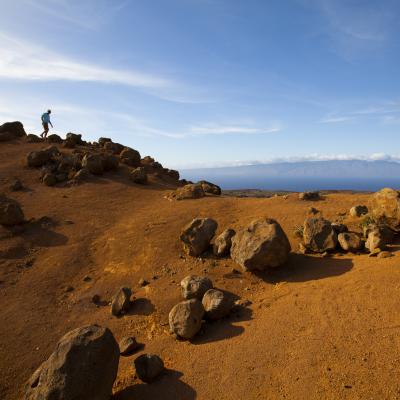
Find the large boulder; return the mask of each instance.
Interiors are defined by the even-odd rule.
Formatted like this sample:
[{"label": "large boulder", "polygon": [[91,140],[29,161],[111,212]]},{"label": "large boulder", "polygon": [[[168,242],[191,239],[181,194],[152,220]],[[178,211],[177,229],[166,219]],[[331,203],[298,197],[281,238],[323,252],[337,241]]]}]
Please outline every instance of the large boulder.
[{"label": "large boulder", "polygon": [[363,215],[369,214],[368,213],[368,207],[363,205],[357,205],[355,206],[354,206],[350,209],[349,214],[353,217],[360,217]]},{"label": "large boulder", "polygon": [[182,280],[180,284],[183,298],[187,299],[196,298],[201,300],[203,296],[209,289],[213,288],[212,281],[208,278],[204,276],[189,275]]},{"label": "large boulder", "polygon": [[388,188],[384,188],[378,192],[373,195],[370,204],[370,211],[373,217],[379,221],[383,222],[395,230],[400,230],[400,191]]},{"label": "large boulder", "polygon": [[393,239],[393,232],[388,226],[384,225],[380,225],[372,224],[366,230],[367,239],[365,245],[365,246],[371,253],[378,249],[383,250],[388,244],[392,243]]},{"label": "large boulder", "polygon": [[16,137],[10,132],[0,132],[0,142],[4,142],[9,141],[16,139]]},{"label": "large boulder", "polygon": [[363,247],[363,243],[359,235],[355,233],[351,232],[344,232],[338,234],[338,241],[340,245],[343,250],[352,252],[356,252],[362,249]]},{"label": "large boulder", "polygon": [[314,252],[321,253],[331,250],[335,249],[337,245],[337,234],[333,228],[331,222],[322,218],[307,218],[304,224],[303,237],[304,245],[310,250]]},{"label": "large boulder", "polygon": [[195,257],[199,256],[207,250],[214,235],[218,225],[216,221],[210,218],[196,218],[184,228],[180,236],[180,240],[183,242],[184,248],[188,254]]},{"label": "large boulder", "polygon": [[97,175],[101,175],[104,171],[103,163],[102,161],[102,157],[98,154],[87,154],[83,157],[82,162],[82,166],[87,169],[90,173]]},{"label": "large boulder", "polygon": [[80,399],[95,400],[109,400],[112,392],[112,387],[117,375],[119,360],[119,349],[118,344],[110,330],[96,325],[92,325],[76,329],[66,334],[57,345],[56,349],[31,377],[28,383],[25,395],[25,400],[76,400]]},{"label": "large boulder", "polygon": [[234,301],[233,296],[229,293],[216,289],[209,289],[204,295],[202,301],[203,306],[205,311],[205,315],[206,319],[212,320],[216,320],[224,317],[229,314],[233,306]]},{"label": "large boulder", "polygon": [[105,144],[113,141],[110,138],[100,137],[98,141],[99,145],[103,147],[104,147]]},{"label": "large boulder", "polygon": [[140,166],[141,162],[141,158],[140,153],[136,150],[129,148],[125,148],[120,154],[120,158],[121,162],[125,164],[133,167],[137,167]]},{"label": "large boulder", "polygon": [[202,180],[197,183],[197,184],[201,186],[206,194],[207,193],[215,195],[221,195],[221,189],[219,186],[207,181],[203,180]]},{"label": "large boulder", "polygon": [[11,226],[19,224],[24,221],[24,214],[21,207],[16,201],[0,195],[0,225]]},{"label": "large boulder", "polygon": [[179,337],[183,339],[190,339],[195,336],[198,331],[200,330],[204,313],[204,308],[200,300],[196,299],[191,299],[179,303],[173,307],[169,314],[169,324],[171,332],[175,334]]},{"label": "large boulder", "polygon": [[175,190],[171,195],[172,198],[178,200],[193,199],[197,199],[201,198],[205,196],[205,193],[202,186],[198,184],[188,184]]},{"label": "large boulder", "polygon": [[14,138],[26,136],[26,132],[25,131],[22,123],[18,121],[13,121],[15,122],[7,122],[1,125],[0,126],[0,137],[2,137],[2,135],[7,136],[6,133],[10,134],[10,138]]},{"label": "large boulder", "polygon": [[216,237],[213,247],[213,251],[216,256],[221,257],[228,255],[230,252],[233,236],[237,233],[232,229],[225,229],[220,235]]},{"label": "large boulder", "polygon": [[232,239],[231,256],[234,261],[240,265],[245,270],[263,270],[277,267],[283,264],[287,261],[291,248],[288,238],[278,222],[272,219],[260,219],[252,222],[247,229],[240,230]]}]

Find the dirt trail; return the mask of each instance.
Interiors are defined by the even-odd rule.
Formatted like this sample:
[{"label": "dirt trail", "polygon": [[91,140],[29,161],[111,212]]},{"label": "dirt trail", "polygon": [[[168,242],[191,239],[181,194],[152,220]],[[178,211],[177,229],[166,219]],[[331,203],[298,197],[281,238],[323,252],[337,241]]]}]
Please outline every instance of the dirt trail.
[{"label": "dirt trail", "polygon": [[[326,258],[293,254],[285,267],[268,274],[235,273],[238,266],[229,259],[195,259],[184,256],[178,239],[181,228],[194,217],[213,217],[219,222],[218,233],[227,227],[240,228],[255,218],[266,216],[277,219],[290,238],[293,250],[297,250],[297,241],[292,234],[293,228],[302,223],[311,205],[322,211],[326,218],[334,220],[353,205],[367,202],[368,194],[330,194],[325,200],[313,203],[299,201],[296,195],[266,199],[211,197],[191,201],[171,202],[164,198],[167,188],[156,181],[145,187],[127,183],[112,172],[81,186],[61,188],[44,186],[38,180],[38,171],[24,168],[24,156],[30,150],[41,146],[36,144],[9,144],[1,143],[0,189],[21,203],[27,218],[47,218],[33,223],[20,236],[8,237],[4,231],[0,231],[0,355],[0,399],[21,400],[25,381],[50,353],[61,336],[72,329],[85,324],[96,323],[109,327],[117,339],[133,334],[144,346],[144,351],[160,354],[169,370],[151,386],[134,379],[133,357],[121,358],[119,374],[114,389],[116,399],[361,399],[400,399],[400,385],[396,379],[399,358],[400,302],[398,294],[400,283],[398,246],[393,247],[395,257],[384,259],[370,258],[365,255],[348,255]],[[216,286],[230,291],[242,299],[250,302],[249,306],[226,319],[208,324],[192,343],[176,341],[168,332],[168,312],[180,298],[179,281],[190,273],[207,274]],[[120,285],[132,287],[136,299],[132,312],[121,318],[111,317],[107,302]],[[21,192],[8,192],[9,178],[19,177],[28,189]],[[96,307],[91,300],[94,294],[99,294],[103,305]],[[151,282],[143,289],[138,283],[141,277]],[[359,221],[348,219],[350,226],[357,227]]]}]

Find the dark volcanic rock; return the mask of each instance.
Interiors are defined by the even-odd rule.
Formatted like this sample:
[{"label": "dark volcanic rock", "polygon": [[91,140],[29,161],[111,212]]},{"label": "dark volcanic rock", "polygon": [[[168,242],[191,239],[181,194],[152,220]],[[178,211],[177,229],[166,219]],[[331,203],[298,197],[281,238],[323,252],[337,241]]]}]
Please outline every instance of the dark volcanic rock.
[{"label": "dark volcanic rock", "polygon": [[130,289],[126,287],[121,287],[114,297],[112,301],[111,307],[111,311],[112,315],[119,316],[128,311],[131,305],[130,298],[132,294],[131,289]]},{"label": "dark volcanic rock", "polygon": [[204,313],[204,308],[200,300],[196,299],[191,299],[179,303],[173,307],[169,314],[169,323],[171,332],[175,334],[179,337],[183,339],[190,339],[200,330]]},{"label": "dark volcanic rock", "polygon": [[183,298],[187,299],[196,298],[200,300],[202,299],[207,290],[213,288],[212,281],[208,278],[204,276],[189,275],[182,280],[180,284]]},{"label": "dark volcanic rock", "polygon": [[304,244],[309,250],[319,253],[323,253],[326,251],[335,249],[337,245],[337,235],[330,222],[322,218],[308,218],[304,224],[303,238]]},{"label": "dark volcanic rock", "polygon": [[207,250],[214,235],[217,228],[217,222],[210,218],[196,218],[189,224],[184,228],[180,236],[180,240],[184,243],[184,248],[190,256],[199,256]]},{"label": "dark volcanic rock", "polygon": [[245,270],[263,270],[277,267],[283,264],[287,261],[291,248],[288,238],[281,227],[278,222],[272,219],[261,219],[253,221],[247,229],[243,229],[236,233],[232,240],[231,255],[232,259],[240,265]]},{"label": "dark volcanic rock", "polygon": [[137,376],[144,382],[149,383],[151,382],[164,371],[164,364],[160,357],[156,355],[150,354],[143,354],[133,361],[135,366]]},{"label": "dark volcanic rock", "polygon": [[96,325],[92,325],[76,329],[68,333],[61,339],[53,353],[34,373],[28,383],[25,395],[25,400],[106,400],[110,399],[113,384],[117,375],[119,359],[119,346],[110,330]]},{"label": "dark volcanic rock", "polygon": [[15,200],[7,198],[7,197],[0,195],[0,225],[11,226],[16,225],[22,223],[24,220],[24,214],[21,207]]}]

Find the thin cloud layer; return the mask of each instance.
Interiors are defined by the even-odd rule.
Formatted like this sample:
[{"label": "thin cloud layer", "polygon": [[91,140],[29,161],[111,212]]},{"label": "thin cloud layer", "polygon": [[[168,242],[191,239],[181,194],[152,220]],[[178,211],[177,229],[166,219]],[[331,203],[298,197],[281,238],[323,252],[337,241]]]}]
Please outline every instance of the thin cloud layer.
[{"label": "thin cloud layer", "polygon": [[80,62],[66,57],[35,45],[26,41],[22,41],[0,33],[0,78],[30,81],[70,81],[97,82],[111,84],[111,83],[136,87],[147,88],[163,88],[172,86],[172,82],[161,77],[130,70],[121,70],[93,65],[89,63]]}]

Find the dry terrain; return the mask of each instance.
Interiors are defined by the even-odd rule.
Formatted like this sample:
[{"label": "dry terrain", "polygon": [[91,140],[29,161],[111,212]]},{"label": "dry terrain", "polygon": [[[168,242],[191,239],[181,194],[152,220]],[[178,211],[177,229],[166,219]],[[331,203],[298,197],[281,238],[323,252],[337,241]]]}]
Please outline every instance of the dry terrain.
[{"label": "dry terrain", "polygon": [[[136,378],[132,362],[135,357],[121,357],[117,381],[114,386],[114,398],[119,400],[308,399],[400,399],[400,383],[397,379],[400,357],[400,270],[398,246],[393,245],[394,257],[382,259],[366,255],[336,254],[328,258],[297,253],[298,241],[293,234],[294,227],[304,222],[309,206],[315,206],[329,221],[344,220],[352,229],[359,230],[359,220],[348,216],[351,205],[368,203],[369,194],[331,193],[319,202],[299,201],[297,194],[267,198],[247,198],[208,196],[197,200],[171,201],[164,197],[174,186],[153,178],[147,186],[131,183],[117,172],[110,172],[75,186],[47,187],[40,182],[38,170],[26,167],[25,154],[44,145],[18,140],[0,144],[0,190],[20,203],[29,222],[23,232],[12,235],[5,229],[0,229],[0,399],[21,400],[25,383],[34,370],[50,355],[61,336],[79,326],[96,323],[110,328],[118,340],[132,334],[144,346],[142,352],[160,354],[168,370],[152,384],[143,384]],[[240,229],[259,217],[273,217],[280,223],[290,239],[292,250],[289,262],[283,267],[268,273],[256,274],[245,272],[230,259],[216,259],[210,254],[201,259],[184,255],[179,238],[181,228],[196,217],[213,217],[219,224],[217,233],[229,227]],[[232,292],[246,305],[226,318],[206,325],[191,342],[177,341],[168,331],[168,312],[180,299],[179,281],[188,274],[204,274],[211,278],[215,286]],[[119,319],[110,314],[109,300],[120,286],[131,286],[135,300],[132,311]],[[26,188],[12,193],[8,187],[14,177],[20,179]],[[141,277],[151,283],[144,287],[138,285]],[[99,295],[101,300],[97,305],[92,302],[93,295]]]}]

